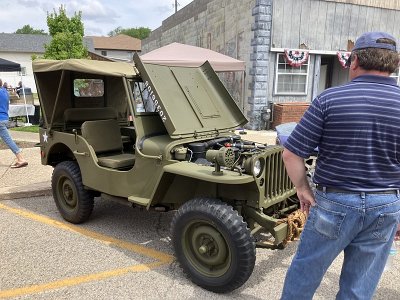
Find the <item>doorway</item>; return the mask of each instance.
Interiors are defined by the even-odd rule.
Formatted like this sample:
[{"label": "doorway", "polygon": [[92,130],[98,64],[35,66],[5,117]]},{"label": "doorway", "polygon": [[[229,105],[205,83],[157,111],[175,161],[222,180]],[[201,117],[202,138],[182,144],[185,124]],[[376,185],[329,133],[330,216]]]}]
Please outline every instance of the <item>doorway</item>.
[{"label": "doorway", "polygon": [[330,55],[322,55],[321,58],[320,74],[318,88],[318,94],[319,94],[329,87],[332,87],[332,80],[333,70],[334,60],[334,56]]}]

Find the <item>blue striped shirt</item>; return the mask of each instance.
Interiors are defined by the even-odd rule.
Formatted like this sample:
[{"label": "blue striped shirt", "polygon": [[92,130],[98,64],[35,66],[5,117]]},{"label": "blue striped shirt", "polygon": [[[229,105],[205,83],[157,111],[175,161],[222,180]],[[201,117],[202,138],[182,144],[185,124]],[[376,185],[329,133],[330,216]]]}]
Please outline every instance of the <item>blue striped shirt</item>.
[{"label": "blue striped shirt", "polygon": [[301,120],[292,133],[285,144],[286,148],[300,157],[307,158],[318,145],[319,151],[314,179],[315,183],[326,186],[355,191],[374,191],[400,188],[400,88],[393,78],[383,76],[363,75],[344,85],[327,89],[313,101]]}]

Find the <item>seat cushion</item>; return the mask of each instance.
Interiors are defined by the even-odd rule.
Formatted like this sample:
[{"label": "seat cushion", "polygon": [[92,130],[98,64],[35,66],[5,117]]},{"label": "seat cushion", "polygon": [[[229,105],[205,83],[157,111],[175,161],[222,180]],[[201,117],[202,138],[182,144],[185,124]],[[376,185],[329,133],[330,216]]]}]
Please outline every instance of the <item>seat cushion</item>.
[{"label": "seat cushion", "polygon": [[123,146],[121,137],[120,128],[116,120],[111,119],[109,120],[85,121],[82,125],[81,129],[82,135],[93,148],[96,153],[108,152],[117,151],[122,151]]},{"label": "seat cushion", "polygon": [[98,164],[101,166],[116,169],[126,169],[130,168],[134,165],[135,159],[135,155],[126,153],[127,154],[121,154],[109,155],[101,157],[98,157]]}]

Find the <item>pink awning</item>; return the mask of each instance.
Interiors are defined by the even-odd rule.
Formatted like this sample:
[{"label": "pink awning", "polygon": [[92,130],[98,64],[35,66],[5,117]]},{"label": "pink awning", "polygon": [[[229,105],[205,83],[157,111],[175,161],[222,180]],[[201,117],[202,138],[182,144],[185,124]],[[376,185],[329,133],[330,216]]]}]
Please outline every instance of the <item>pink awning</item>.
[{"label": "pink awning", "polygon": [[172,43],[163,47],[162,47],[140,56],[141,59],[144,63],[157,64],[169,66],[182,66],[197,67],[201,65],[206,61],[208,61],[216,72],[233,71],[245,71],[245,64],[244,62],[222,54],[211,50],[189,45],[177,43]]}]

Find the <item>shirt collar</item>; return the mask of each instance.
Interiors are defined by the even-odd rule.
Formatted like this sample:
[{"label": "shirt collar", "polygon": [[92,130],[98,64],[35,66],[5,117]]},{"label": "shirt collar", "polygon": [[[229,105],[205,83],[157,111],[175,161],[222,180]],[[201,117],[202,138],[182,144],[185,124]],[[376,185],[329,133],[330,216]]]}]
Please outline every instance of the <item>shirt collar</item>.
[{"label": "shirt collar", "polygon": [[397,82],[394,78],[386,76],[372,75],[360,75],[352,80],[352,82],[370,82],[382,84],[393,85],[397,86]]}]

